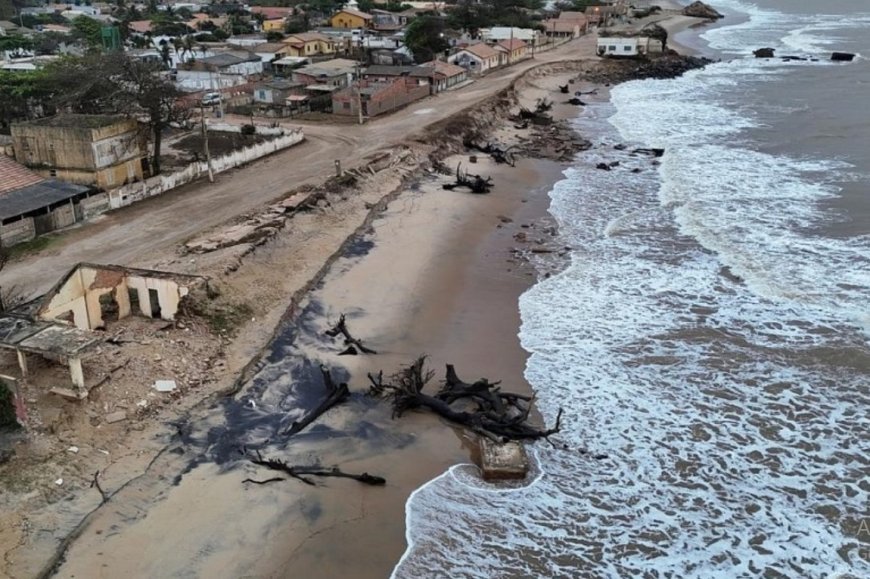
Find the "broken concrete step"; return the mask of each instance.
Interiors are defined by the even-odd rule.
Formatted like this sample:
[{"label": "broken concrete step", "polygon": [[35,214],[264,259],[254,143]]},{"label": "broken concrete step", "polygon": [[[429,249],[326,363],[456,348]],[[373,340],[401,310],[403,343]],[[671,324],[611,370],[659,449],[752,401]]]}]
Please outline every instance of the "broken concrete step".
[{"label": "broken concrete step", "polygon": [[480,445],[481,469],[485,481],[525,479],[529,469],[529,462],[524,446],[516,442],[497,443],[485,438],[480,438]]}]

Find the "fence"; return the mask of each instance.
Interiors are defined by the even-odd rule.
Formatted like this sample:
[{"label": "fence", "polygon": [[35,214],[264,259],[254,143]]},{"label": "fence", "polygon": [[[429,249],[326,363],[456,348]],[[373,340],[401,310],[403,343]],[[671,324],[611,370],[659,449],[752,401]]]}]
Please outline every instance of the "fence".
[{"label": "fence", "polygon": [[[174,173],[158,175],[142,182],[129,184],[109,191],[109,209],[115,209],[129,205],[147,198],[159,195],[177,187],[190,183],[206,175],[208,171],[207,162],[194,162],[187,167]],[[288,133],[284,128],[284,134],[273,139],[212,159],[213,172],[218,173],[250,162],[275,152],[289,147],[299,143],[304,139],[303,133],[297,129]]]}]

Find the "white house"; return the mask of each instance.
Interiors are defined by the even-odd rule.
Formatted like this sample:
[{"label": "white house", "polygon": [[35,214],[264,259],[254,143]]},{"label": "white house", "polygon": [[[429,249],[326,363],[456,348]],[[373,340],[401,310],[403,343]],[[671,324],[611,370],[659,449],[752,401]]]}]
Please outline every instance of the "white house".
[{"label": "white house", "polygon": [[597,41],[597,52],[599,56],[629,57],[636,56],[641,52],[639,39],[636,37],[599,37]]},{"label": "white house", "polygon": [[500,62],[499,52],[486,44],[482,43],[478,43],[469,46],[448,57],[448,62],[462,67],[475,74],[480,74],[498,66]]}]

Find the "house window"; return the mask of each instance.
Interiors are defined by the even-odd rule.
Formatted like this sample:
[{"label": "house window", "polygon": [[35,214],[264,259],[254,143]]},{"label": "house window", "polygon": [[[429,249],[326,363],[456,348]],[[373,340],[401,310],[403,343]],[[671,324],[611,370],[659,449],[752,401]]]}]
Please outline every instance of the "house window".
[{"label": "house window", "polygon": [[618,49],[617,48],[615,45],[612,45],[608,46],[608,51],[613,52],[614,52]]},{"label": "house window", "polygon": [[630,52],[632,49],[632,47],[627,45],[623,47],[625,52]]},{"label": "house window", "polygon": [[49,173],[50,177],[52,177],[53,178],[57,176],[57,172],[56,169],[50,169]]},{"label": "house window", "polygon": [[349,110],[350,108],[350,104],[349,102],[345,102],[343,103],[343,107],[345,110]]}]

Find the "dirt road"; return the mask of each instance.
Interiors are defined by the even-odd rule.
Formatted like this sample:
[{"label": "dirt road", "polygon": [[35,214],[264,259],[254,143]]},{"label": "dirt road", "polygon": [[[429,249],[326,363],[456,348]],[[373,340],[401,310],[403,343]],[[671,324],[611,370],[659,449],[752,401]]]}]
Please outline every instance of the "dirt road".
[{"label": "dirt road", "polygon": [[420,101],[395,114],[369,121],[364,125],[295,123],[291,126],[301,127],[306,135],[306,142],[246,166],[217,176],[215,184],[201,181],[107,214],[98,219],[63,234],[62,238],[41,252],[7,266],[0,276],[0,285],[7,287],[16,285],[29,295],[37,295],[48,290],[61,274],[77,262],[85,261],[149,267],[172,256],[178,244],[200,232],[216,226],[236,216],[252,210],[303,184],[319,182],[334,173],[334,160],[340,159],[344,167],[352,167],[364,156],[384,147],[399,142],[422,129],[496,93],[525,71],[538,65],[594,53],[595,36],[585,36],[550,51],[536,54],[534,58],[488,75],[461,89],[440,94]]}]

